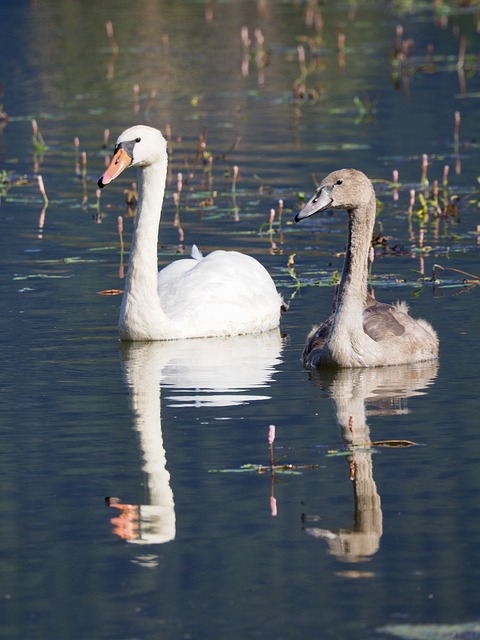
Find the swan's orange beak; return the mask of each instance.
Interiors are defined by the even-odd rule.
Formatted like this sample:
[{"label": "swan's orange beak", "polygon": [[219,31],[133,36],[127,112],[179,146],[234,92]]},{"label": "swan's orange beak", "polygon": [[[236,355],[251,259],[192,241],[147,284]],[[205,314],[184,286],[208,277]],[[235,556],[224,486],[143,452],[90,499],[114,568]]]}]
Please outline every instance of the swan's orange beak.
[{"label": "swan's orange beak", "polygon": [[102,188],[118,177],[132,162],[132,158],[125,149],[119,148],[115,153],[109,165],[98,181],[98,186]]}]

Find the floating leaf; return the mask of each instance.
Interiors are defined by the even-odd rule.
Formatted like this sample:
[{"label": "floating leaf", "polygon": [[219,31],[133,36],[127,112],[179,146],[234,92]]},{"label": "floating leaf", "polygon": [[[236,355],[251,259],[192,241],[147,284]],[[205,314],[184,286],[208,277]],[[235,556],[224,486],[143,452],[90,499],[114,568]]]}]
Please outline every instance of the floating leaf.
[{"label": "floating leaf", "polygon": [[367,443],[367,445],[357,445],[353,448],[344,450],[343,451],[339,450],[328,450],[326,454],[327,457],[350,456],[354,453],[364,452],[371,453],[371,449],[369,448]]},{"label": "floating leaf", "polygon": [[391,448],[399,447],[403,447],[418,446],[418,444],[412,441],[404,440],[379,440],[381,441],[376,441],[369,443],[365,443],[369,446],[393,447]]},{"label": "floating leaf", "polygon": [[86,263],[96,263],[100,262],[96,259],[87,259],[76,256],[72,256],[74,257],[67,257],[63,259],[63,262],[67,264]]},{"label": "floating leaf", "polygon": [[348,143],[344,143],[340,146],[342,150],[368,150],[372,147],[368,144],[360,144]]},{"label": "floating leaf", "polygon": [[[241,467],[243,468],[233,469],[209,469],[208,473],[238,473],[254,471],[256,469],[249,468],[245,468]],[[253,466],[259,466],[257,465],[250,465]]]},{"label": "floating leaf", "polygon": [[37,274],[31,274],[27,275],[15,275],[12,280],[17,280],[38,279],[67,279],[73,277],[72,275],[57,275]]},{"label": "floating leaf", "polygon": [[328,450],[326,455],[329,457],[344,456],[348,456],[358,452],[371,452],[372,447],[406,448],[412,446],[418,446],[418,443],[411,441],[400,439],[391,439],[389,440],[381,440],[351,445],[348,449],[342,450]]},{"label": "floating leaf", "polygon": [[97,292],[97,295],[112,296],[119,295],[123,293],[123,290],[113,289],[107,289],[109,290],[105,290]]},{"label": "floating leaf", "polygon": [[349,450],[342,451],[336,450],[328,450],[326,454],[327,457],[346,456],[351,455],[353,451]]},{"label": "floating leaf", "polygon": [[295,465],[291,464],[279,465],[275,465],[272,467],[269,465],[247,463],[236,469],[210,469],[208,473],[231,473],[254,472],[260,474],[264,474],[274,472],[275,474],[294,475],[302,475],[298,469],[315,469],[319,468],[319,465],[311,464],[305,464]]},{"label": "floating leaf", "polygon": [[351,579],[359,579],[372,578],[376,576],[375,572],[365,571],[359,571],[351,570],[349,571],[340,571],[335,573],[335,575]]},{"label": "floating leaf", "polygon": [[408,640],[450,640],[454,638],[456,640],[480,640],[480,623],[475,622],[471,623],[448,625],[427,624],[425,625],[410,625],[406,624],[390,625],[377,629],[381,633],[387,633]]}]

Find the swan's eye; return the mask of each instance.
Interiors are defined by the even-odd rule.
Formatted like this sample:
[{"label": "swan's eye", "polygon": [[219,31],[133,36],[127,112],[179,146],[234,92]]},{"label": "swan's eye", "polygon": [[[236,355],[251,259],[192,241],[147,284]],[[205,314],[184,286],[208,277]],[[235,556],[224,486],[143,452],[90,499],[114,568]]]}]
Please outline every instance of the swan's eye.
[{"label": "swan's eye", "polygon": [[343,184],[343,180],[342,179],[338,179],[336,183],[336,185],[340,185]]},{"label": "swan's eye", "polygon": [[140,136],[139,138],[138,136],[135,140],[136,143],[139,143],[141,140]]}]

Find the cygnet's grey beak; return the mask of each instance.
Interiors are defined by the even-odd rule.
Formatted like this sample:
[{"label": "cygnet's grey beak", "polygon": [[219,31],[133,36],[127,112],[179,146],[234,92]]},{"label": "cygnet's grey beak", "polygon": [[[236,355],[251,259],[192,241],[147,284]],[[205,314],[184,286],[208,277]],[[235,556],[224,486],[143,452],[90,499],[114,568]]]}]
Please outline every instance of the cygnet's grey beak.
[{"label": "cygnet's grey beak", "polygon": [[298,222],[330,207],[333,201],[331,197],[331,188],[327,186],[318,188],[315,194],[307,203],[295,217],[295,222]]}]

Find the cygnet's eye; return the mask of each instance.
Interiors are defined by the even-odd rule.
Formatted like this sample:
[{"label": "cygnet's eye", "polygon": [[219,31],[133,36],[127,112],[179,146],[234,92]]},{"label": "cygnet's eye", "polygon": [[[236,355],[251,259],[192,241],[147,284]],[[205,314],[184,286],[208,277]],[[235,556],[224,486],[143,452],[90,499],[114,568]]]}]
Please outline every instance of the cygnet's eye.
[{"label": "cygnet's eye", "polygon": [[138,136],[135,140],[136,143],[139,143],[141,140],[140,136],[139,138]]},{"label": "cygnet's eye", "polygon": [[338,179],[336,182],[336,185],[340,185],[343,184],[343,180],[342,179]]}]

